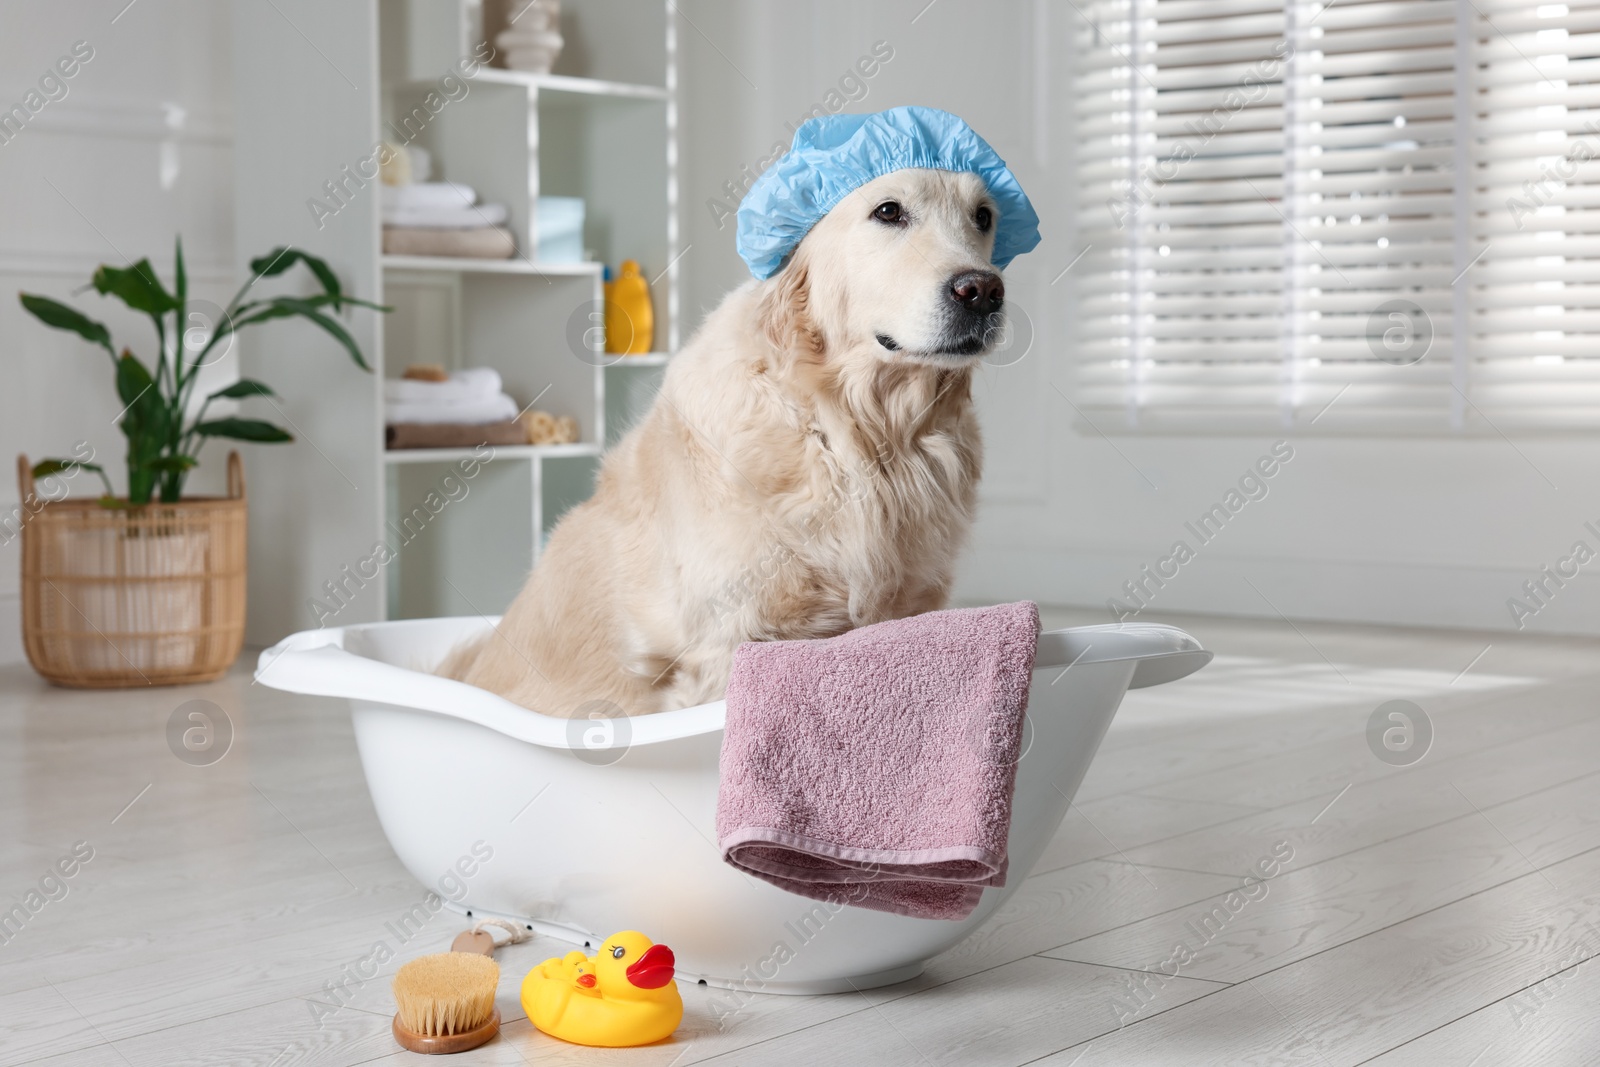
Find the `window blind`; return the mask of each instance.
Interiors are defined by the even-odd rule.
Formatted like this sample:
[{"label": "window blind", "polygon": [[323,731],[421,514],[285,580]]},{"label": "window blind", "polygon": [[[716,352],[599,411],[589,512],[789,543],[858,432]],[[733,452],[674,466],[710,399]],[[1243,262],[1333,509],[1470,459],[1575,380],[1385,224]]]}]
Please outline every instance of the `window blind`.
[{"label": "window blind", "polygon": [[1483,257],[1469,276],[1476,284],[1471,310],[1472,399],[1498,425],[1600,427],[1600,3],[1533,4],[1477,0],[1476,18],[1494,32],[1477,31],[1474,85],[1477,95],[1473,242]]},{"label": "window blind", "polygon": [[1600,0],[1558,5],[1456,0],[1103,0],[1082,7],[1076,102],[1080,240],[1087,248],[1078,280],[1077,389],[1079,410],[1102,430],[1242,432],[1260,428],[1416,432],[1590,426],[1600,418]]}]

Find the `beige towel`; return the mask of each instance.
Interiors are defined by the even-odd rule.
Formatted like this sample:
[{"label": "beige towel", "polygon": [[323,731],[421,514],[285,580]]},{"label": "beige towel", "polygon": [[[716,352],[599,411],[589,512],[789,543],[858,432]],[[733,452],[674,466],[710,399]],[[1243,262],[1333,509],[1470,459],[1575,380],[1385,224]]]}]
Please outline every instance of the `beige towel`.
[{"label": "beige towel", "polygon": [[386,254],[464,258],[505,259],[516,255],[515,242],[510,232],[500,227],[455,230],[415,229],[396,227],[385,227],[383,231],[383,250]]}]

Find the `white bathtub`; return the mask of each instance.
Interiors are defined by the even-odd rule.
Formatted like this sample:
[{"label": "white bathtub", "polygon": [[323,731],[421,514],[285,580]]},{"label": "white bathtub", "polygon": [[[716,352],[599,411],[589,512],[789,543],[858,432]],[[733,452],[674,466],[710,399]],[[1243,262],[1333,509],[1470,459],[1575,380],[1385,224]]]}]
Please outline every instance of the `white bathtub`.
[{"label": "white bathtub", "polygon": [[[674,949],[683,980],[768,993],[822,993],[905,981],[991,916],[1030,872],[1060,823],[1126,690],[1176,680],[1204,666],[1212,656],[1181,630],[1156,624],[1084,627],[1041,634],[1015,795],[1007,887],[986,889],[973,915],[959,922],[918,919],[810,901],[746,876],[723,862],[713,836],[724,703],[607,723],[553,718],[528,711],[485,691],[426,673],[449,647],[491,625],[481,618],[449,618],[350,626],[299,633],[262,653],[255,677],[263,684],[291,692],[349,699],[364,772],[384,831],[403,865],[426,886],[447,888],[454,909],[515,920],[545,934],[583,945],[622,929],[637,929]],[[466,877],[445,877],[465,858]]]}]

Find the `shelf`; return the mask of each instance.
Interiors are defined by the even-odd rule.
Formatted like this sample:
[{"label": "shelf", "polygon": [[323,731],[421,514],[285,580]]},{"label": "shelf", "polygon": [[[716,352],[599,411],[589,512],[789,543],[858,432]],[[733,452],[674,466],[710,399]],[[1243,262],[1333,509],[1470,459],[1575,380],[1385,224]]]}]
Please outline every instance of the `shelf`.
[{"label": "shelf", "polygon": [[523,258],[499,259],[487,259],[392,255],[381,256],[381,266],[387,270],[432,271],[450,271],[476,273],[521,274],[536,276],[585,276],[599,274],[604,266],[597,262],[569,263],[537,263]]},{"label": "shelf", "polygon": [[669,91],[661,87],[553,74],[542,74],[498,68],[486,67],[479,70],[472,80],[478,82],[518,85],[550,92],[627,100],[666,101]]},{"label": "shelf", "polygon": [[[598,456],[602,450],[597,444],[580,442],[569,444],[545,445],[507,445],[477,446],[493,448],[493,459],[523,459]],[[385,450],[384,461],[388,464],[447,462],[479,457],[475,447],[454,448]]]},{"label": "shelf", "polygon": [[[384,140],[428,149],[439,176],[473,186],[485,202],[505,203],[523,257],[497,260],[375,254],[382,248],[381,213],[371,199],[322,229],[303,226],[295,246],[338,266],[349,291],[394,307],[389,316],[357,312],[346,325],[375,372],[356,375],[328,360],[297,331],[265,331],[240,353],[242,374],[273,367],[284,410],[307,411],[320,456],[296,471],[271,463],[252,482],[252,550],[274,579],[251,584],[251,640],[270,642],[306,625],[308,599],[328,597],[319,584],[385,540],[399,555],[340,612],[340,623],[502,610],[519,589],[561,516],[592,494],[603,451],[637,423],[668,369],[660,352],[617,362],[633,371],[607,371],[584,342],[600,294],[602,263],[541,263],[536,244],[538,194],[582,197],[586,207],[585,242],[597,260],[637,259],[649,273],[659,350],[676,348],[679,290],[671,266],[685,247],[674,221],[682,206],[676,106],[681,32],[672,4],[626,0],[568,0],[560,6],[565,50],[553,75],[465,65],[463,61],[524,7],[473,0],[389,0],[344,4],[275,0],[270,4],[235,4],[232,108],[238,129],[232,202],[241,205],[280,203],[283,191],[322,188],[334,167]],[[412,362],[497,369],[507,395],[578,419],[582,443],[386,451],[382,378]],[[312,26],[360,59],[347,84],[330,68],[308,77],[286,77],[280,57],[306,47],[295,28]],[[283,241],[283,214],[239,208],[231,219],[238,248],[272,248]],[[271,516],[304,513],[310,502],[315,521],[274,523]],[[455,465],[477,460],[471,480]]]}]

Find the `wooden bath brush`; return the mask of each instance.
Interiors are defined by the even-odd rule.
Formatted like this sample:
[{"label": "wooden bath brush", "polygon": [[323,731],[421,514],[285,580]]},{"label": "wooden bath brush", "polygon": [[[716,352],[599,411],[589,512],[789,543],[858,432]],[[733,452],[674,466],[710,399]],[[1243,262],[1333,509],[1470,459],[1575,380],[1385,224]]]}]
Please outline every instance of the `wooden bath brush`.
[{"label": "wooden bath brush", "polygon": [[492,1039],[499,1031],[500,1016],[495,1002],[500,970],[491,957],[497,942],[484,928],[491,925],[506,929],[512,936],[502,944],[526,940],[529,935],[512,923],[486,919],[455,939],[451,951],[420,957],[402,965],[391,984],[397,1008],[392,1028],[396,1041],[406,1050],[424,1054],[451,1054],[476,1048]]}]

